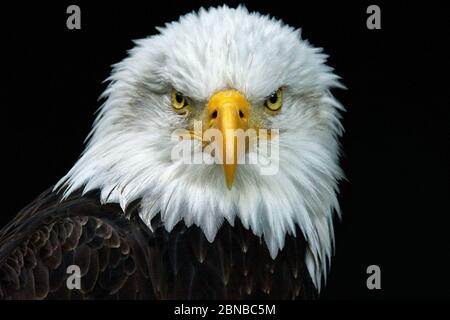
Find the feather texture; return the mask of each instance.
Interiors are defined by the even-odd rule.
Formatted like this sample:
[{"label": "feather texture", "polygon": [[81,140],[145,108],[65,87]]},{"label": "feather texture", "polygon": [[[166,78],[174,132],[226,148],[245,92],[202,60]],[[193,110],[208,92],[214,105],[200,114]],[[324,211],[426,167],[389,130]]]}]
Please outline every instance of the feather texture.
[{"label": "feather texture", "polygon": [[[118,204],[101,204],[98,191],[82,195],[77,191],[61,202],[59,196],[49,190],[23,211],[7,226],[0,233],[0,299],[9,299],[240,299],[259,298],[288,299],[317,297],[317,292],[306,270],[304,259],[306,245],[303,237],[287,237],[285,246],[276,259],[272,259],[263,240],[244,228],[238,220],[234,226],[225,223],[220,229],[214,241],[209,244],[200,228],[187,226],[180,221],[169,233],[164,227],[158,215],[154,220],[154,231],[150,230],[140,218],[136,206],[124,213]],[[72,265],[78,265],[81,271],[81,288],[69,290],[67,286],[67,268]]]}]

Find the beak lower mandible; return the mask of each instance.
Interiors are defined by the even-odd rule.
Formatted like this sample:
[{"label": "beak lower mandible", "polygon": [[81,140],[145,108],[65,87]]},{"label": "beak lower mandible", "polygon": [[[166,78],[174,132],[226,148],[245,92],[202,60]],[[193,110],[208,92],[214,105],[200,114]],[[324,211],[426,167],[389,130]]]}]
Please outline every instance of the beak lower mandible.
[{"label": "beak lower mandible", "polygon": [[249,104],[246,98],[239,92],[235,90],[225,90],[217,93],[212,96],[208,104],[208,111],[209,127],[219,129],[221,132],[223,139],[221,146],[221,155],[227,187],[231,190],[234,180],[238,157],[237,152],[238,143],[236,129],[246,130],[248,125]]}]

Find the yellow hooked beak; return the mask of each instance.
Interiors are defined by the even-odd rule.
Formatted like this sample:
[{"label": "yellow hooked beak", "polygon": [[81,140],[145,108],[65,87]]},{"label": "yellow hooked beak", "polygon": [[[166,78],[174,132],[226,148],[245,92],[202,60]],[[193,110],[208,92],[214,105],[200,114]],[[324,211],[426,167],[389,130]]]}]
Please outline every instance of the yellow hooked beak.
[{"label": "yellow hooked beak", "polygon": [[208,110],[209,128],[215,128],[221,131],[223,139],[220,150],[222,151],[221,156],[223,160],[223,165],[226,182],[228,189],[232,188],[237,167],[237,145],[238,147],[236,131],[238,129],[246,130],[248,126],[249,103],[245,97],[242,94],[235,90],[225,90],[217,93],[212,96],[208,104]]}]

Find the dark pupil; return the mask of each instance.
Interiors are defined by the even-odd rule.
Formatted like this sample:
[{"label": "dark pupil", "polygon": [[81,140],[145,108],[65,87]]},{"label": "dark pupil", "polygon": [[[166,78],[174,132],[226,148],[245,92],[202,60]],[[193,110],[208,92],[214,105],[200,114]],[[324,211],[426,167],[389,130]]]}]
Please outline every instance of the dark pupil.
[{"label": "dark pupil", "polygon": [[175,98],[176,102],[179,104],[181,104],[183,102],[183,98],[182,94],[177,92]]},{"label": "dark pupil", "polygon": [[276,103],[278,98],[276,93],[272,94],[269,98],[269,102],[272,104],[275,104]]}]

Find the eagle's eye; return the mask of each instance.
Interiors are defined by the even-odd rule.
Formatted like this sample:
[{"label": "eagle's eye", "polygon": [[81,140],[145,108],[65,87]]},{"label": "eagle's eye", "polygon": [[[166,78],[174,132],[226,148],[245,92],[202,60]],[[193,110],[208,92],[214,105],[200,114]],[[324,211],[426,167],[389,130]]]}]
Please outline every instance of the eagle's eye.
[{"label": "eagle's eye", "polygon": [[172,91],[171,97],[172,107],[176,110],[180,110],[188,106],[188,103],[186,97],[180,92],[174,89]]},{"label": "eagle's eye", "polygon": [[265,107],[271,111],[277,111],[281,109],[282,105],[282,101],[283,93],[282,95],[282,90],[281,88],[271,94],[265,101],[264,104]]}]

